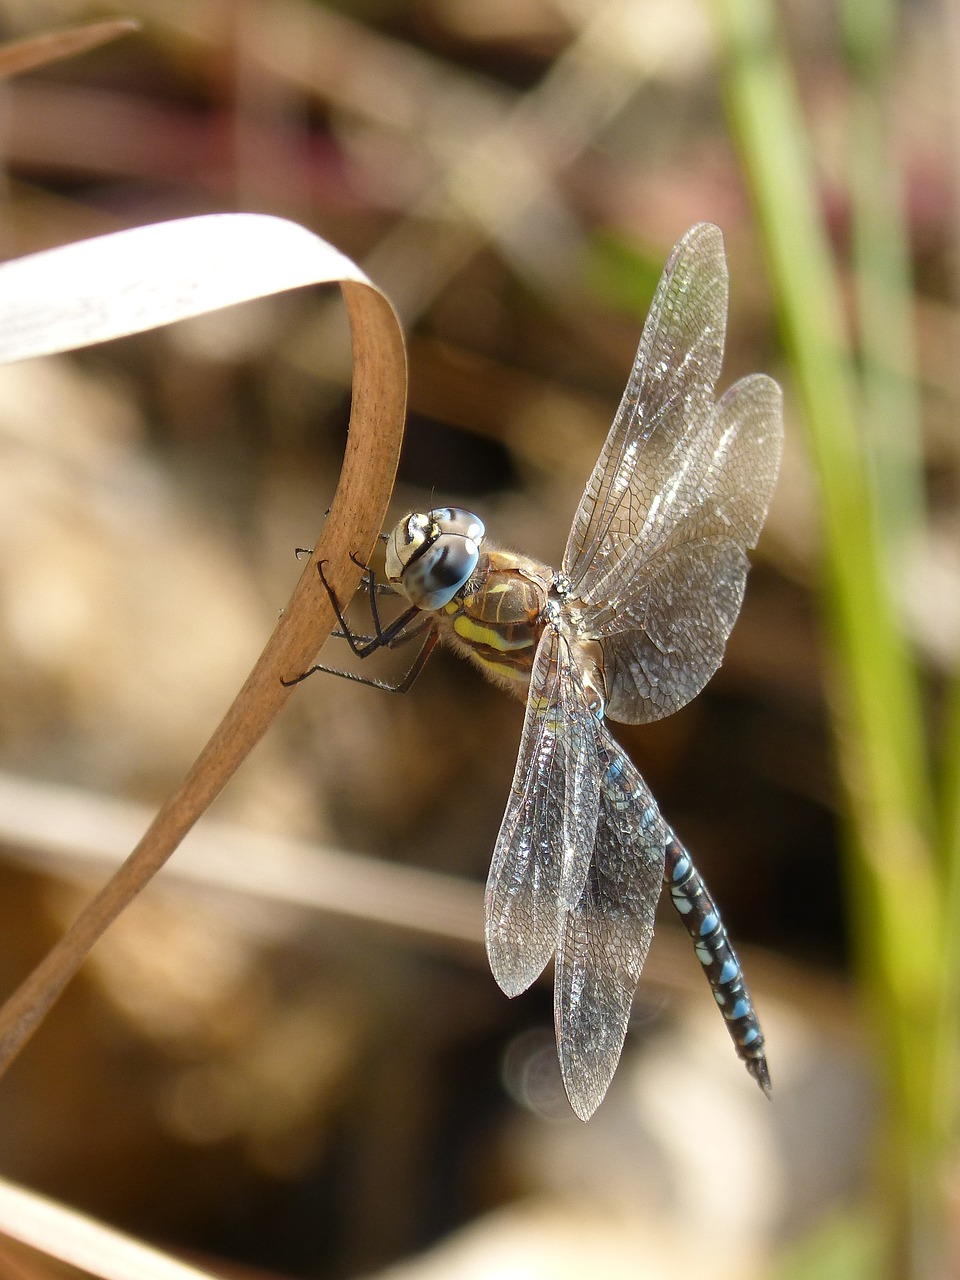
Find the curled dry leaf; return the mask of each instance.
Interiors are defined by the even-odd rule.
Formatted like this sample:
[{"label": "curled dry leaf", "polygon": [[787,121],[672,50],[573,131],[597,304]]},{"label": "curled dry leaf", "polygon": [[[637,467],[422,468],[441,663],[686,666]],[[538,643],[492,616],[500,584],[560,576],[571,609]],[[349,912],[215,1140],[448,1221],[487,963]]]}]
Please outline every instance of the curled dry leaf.
[{"label": "curled dry leaf", "polygon": [[275,630],[238,695],[178,789],[164,805],[135,849],[36,969],[0,1010],[0,1072],[13,1059],[77,969],[101,933],[165,862],[273,721],[293,690],[280,682],[306,668],[335,624],[332,610],[313,566],[319,558],[327,562],[327,577],[342,600],[351,598],[361,574],[350,553],[366,559],[374,547],[390,497],[401,442],[406,398],[406,359],[401,329],[391,305],[354,263],[308,230],[279,218],[248,214],[219,214],[141,227],[48,251],[0,265],[0,363],[65,351],[153,328],[256,298],[318,283],[340,283],[349,316],[355,361],[349,434],[336,495],[316,547]]}]

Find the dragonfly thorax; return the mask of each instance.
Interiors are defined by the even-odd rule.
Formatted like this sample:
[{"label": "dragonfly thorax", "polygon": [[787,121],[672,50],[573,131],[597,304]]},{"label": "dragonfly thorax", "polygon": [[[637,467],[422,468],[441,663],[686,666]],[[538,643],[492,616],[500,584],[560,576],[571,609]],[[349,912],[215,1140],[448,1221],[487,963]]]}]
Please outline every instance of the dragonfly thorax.
[{"label": "dragonfly thorax", "polygon": [[440,610],[457,594],[476,570],[485,533],[484,523],[475,515],[461,508],[447,507],[425,513],[411,512],[397,524],[387,540],[385,570],[388,581],[400,590],[414,606],[427,611]]}]

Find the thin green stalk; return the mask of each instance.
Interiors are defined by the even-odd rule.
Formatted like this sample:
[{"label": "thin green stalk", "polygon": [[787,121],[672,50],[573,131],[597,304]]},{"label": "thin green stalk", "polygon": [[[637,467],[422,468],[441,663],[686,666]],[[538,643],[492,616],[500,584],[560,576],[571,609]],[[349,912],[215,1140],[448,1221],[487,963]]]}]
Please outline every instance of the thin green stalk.
[{"label": "thin green stalk", "polygon": [[[939,1058],[937,1076],[939,1094],[948,1101],[942,1118],[945,1141],[952,1142],[955,1178],[960,1138],[960,943],[960,654],[956,654],[954,668],[945,692],[939,777],[940,852],[945,888],[945,935],[940,1012]],[[949,109],[947,126],[951,133],[954,185],[960,181],[960,91],[956,82],[960,68],[960,9],[948,1],[940,5],[940,28],[946,61],[943,66],[950,83],[946,86]],[[960,301],[960,280],[955,265],[951,282],[954,306]],[[954,210],[954,235],[960,237],[960,220]],[[958,398],[955,384],[954,404]]]},{"label": "thin green stalk", "polygon": [[938,1035],[937,1094],[944,1100],[941,1120],[945,1141],[957,1141],[958,1111],[960,1107],[957,1064],[960,1059],[960,667],[954,673],[945,701],[945,716],[942,763],[940,777],[941,858],[945,882],[945,934]]},{"label": "thin green stalk", "polygon": [[843,0],[840,9],[850,81],[847,145],[853,216],[853,253],[864,422],[880,519],[879,525],[894,583],[924,532],[926,519],[916,374],[911,253],[904,215],[904,197],[894,145],[891,108],[893,71],[898,48],[902,10],[897,0]]},{"label": "thin green stalk", "polygon": [[[944,752],[941,776],[943,851],[948,873],[948,882],[953,894],[948,906],[951,921],[960,921],[960,668],[954,674],[946,701],[946,726],[944,736]],[[954,974],[960,979],[960,962],[952,966]],[[960,945],[960,934],[953,937],[954,946]],[[953,959],[960,961],[960,956],[955,953]]]},{"label": "thin green stalk", "polygon": [[728,104],[755,199],[818,478],[825,540],[826,602],[834,659],[834,707],[839,761],[846,790],[851,841],[851,914],[860,980],[879,1033],[889,1090],[891,1135],[903,1167],[899,1195],[911,1244],[932,1199],[931,1029],[942,950],[937,884],[929,848],[932,807],[917,673],[899,629],[888,573],[880,503],[862,432],[863,408],[843,329],[841,298],[816,196],[817,187],[796,92],[769,0],[714,0]]},{"label": "thin green stalk", "polygon": [[[879,521],[893,597],[914,556],[923,550],[927,521],[916,370],[912,266],[901,177],[895,149],[892,91],[903,16],[898,0],[842,0],[840,14],[850,86],[847,136],[853,219],[853,249],[865,442],[871,464]],[[930,1097],[939,1142],[946,1145],[955,1126],[957,1105],[956,1072],[960,1039],[960,987],[948,949],[931,978],[941,992],[932,1031],[934,1069]],[[960,949],[958,917],[949,911],[944,914],[944,948]]]}]

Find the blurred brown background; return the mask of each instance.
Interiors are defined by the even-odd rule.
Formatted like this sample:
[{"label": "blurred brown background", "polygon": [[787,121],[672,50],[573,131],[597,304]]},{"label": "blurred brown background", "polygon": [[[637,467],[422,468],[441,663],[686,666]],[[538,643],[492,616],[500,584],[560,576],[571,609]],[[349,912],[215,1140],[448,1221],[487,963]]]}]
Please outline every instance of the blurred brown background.
[{"label": "blurred brown background", "polygon": [[[213,866],[200,885],[182,877],[194,844],[116,926],[0,1088],[0,1171],[178,1250],[294,1275],[676,1275],[709,1257],[716,1276],[770,1275],[771,1258],[831,1212],[858,1183],[870,1138],[870,1086],[842,983],[844,947],[831,762],[816,621],[816,517],[786,383],[788,452],[725,665],[697,702],[664,723],[619,733],[722,904],[767,1029],[776,1102],[766,1104],[736,1061],[690,948],[664,917],[620,1072],[599,1115],[585,1128],[565,1108],[554,1061],[549,983],[511,1003],[494,986],[479,946],[479,898],[457,879],[483,882],[514,764],[522,709],[444,653],[403,700],[320,676],[308,682],[217,805],[212,820],[259,834],[264,885],[241,890]],[[0,135],[6,166],[0,250],[9,257],[148,221],[230,208],[276,213],[303,223],[358,260],[395,301],[410,339],[411,409],[394,513],[452,501],[479,511],[493,540],[558,562],[573,512],[624,386],[652,290],[671,244],[700,219],[722,225],[731,269],[731,319],[722,386],[757,368],[783,379],[783,362],[749,207],[718,96],[707,8],[691,0],[423,0],[408,4],[143,0],[123,7],[143,28],[123,41],[2,85]],[[107,871],[105,859],[171,791],[244,678],[300,572],[293,548],[312,545],[335,485],[349,406],[349,356],[339,295],[305,291],[66,357],[7,367],[0,379],[0,975],[12,990]],[[956,625],[957,452],[945,428],[954,319],[940,301],[938,267],[953,234],[935,77],[917,76],[937,38],[934,9],[914,4],[895,107],[910,145],[909,202],[925,296],[920,311],[930,408],[929,467],[942,541],[937,584],[914,583],[917,630],[935,666]],[[845,250],[844,164],[830,128],[841,83],[825,5],[785,9],[839,253]],[[385,923],[372,878],[338,882],[352,901],[296,907],[270,881],[281,864],[295,880],[326,849],[437,874],[396,881],[395,918]],[[3,5],[0,35],[11,38],[102,15],[102,7],[52,2]],[[61,839],[23,835],[30,813],[56,814]]]}]

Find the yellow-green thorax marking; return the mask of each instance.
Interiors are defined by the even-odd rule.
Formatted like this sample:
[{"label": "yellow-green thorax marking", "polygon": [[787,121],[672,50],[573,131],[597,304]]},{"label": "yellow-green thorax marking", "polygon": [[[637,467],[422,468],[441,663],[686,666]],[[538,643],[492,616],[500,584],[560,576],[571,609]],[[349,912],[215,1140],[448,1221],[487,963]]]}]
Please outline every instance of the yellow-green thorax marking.
[{"label": "yellow-green thorax marking", "polygon": [[553,575],[549,567],[527,557],[504,550],[481,554],[476,570],[461,589],[437,614],[440,636],[456,651],[476,663],[486,675],[522,697],[526,694],[536,648],[545,623],[545,612]]}]

